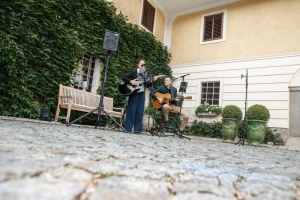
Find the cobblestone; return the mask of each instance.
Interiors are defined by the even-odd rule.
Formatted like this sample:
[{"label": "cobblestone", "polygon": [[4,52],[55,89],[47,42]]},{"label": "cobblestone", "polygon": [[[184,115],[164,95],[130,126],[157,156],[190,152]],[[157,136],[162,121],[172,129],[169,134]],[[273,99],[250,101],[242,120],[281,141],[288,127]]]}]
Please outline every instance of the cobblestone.
[{"label": "cobblestone", "polygon": [[132,134],[121,132],[96,129],[92,127],[72,125],[68,127],[59,123],[4,117],[0,117],[0,199],[11,200],[48,200],[81,200],[114,199],[126,200],[141,199],[145,200],[162,199],[210,199],[214,200],[221,199],[236,200],[247,199],[283,199],[300,200],[300,156],[299,151],[273,146],[256,147],[247,145],[237,145],[224,143],[219,139],[211,139],[191,136],[191,140],[181,139],[177,137],[160,137],[152,136],[148,133]]}]

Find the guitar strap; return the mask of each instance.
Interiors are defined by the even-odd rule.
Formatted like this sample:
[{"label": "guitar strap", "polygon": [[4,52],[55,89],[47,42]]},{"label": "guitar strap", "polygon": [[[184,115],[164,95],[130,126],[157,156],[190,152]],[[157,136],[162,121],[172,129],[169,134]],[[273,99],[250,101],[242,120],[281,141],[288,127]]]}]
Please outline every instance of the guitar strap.
[{"label": "guitar strap", "polygon": [[[174,88],[171,84],[171,98],[175,98],[177,97],[173,96],[174,92]],[[177,105],[177,102],[174,104]]]},{"label": "guitar strap", "polygon": [[137,71],[137,79],[140,81],[145,81],[145,80],[147,76],[147,70],[144,68],[138,68]]},{"label": "guitar strap", "polygon": [[174,92],[173,86],[171,84],[171,98],[174,98],[173,94]]},{"label": "guitar strap", "polygon": [[[173,96],[174,92],[174,88],[171,83],[171,98],[176,98]],[[170,103],[171,105],[171,102]]]}]

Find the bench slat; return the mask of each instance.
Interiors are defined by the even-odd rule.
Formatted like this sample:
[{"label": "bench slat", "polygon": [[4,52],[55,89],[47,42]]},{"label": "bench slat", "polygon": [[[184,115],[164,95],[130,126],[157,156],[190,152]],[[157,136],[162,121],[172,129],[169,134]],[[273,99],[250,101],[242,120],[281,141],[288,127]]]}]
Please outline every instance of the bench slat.
[{"label": "bench slat", "polygon": [[[74,88],[66,86],[65,86],[61,84],[59,86],[58,103],[55,118],[55,122],[59,118],[66,119],[67,123],[69,121],[71,110],[75,110],[85,112],[89,112],[94,109],[97,108],[100,102],[101,96],[99,95],[88,92]],[[123,108],[114,108],[113,105],[113,98],[108,97],[104,97],[103,102],[103,107],[106,112],[113,117],[122,118]],[[60,116],[59,117],[60,109],[68,109],[68,113],[66,117]],[[105,112],[101,112],[102,115],[105,115]],[[121,111],[116,111],[113,109],[117,109]],[[97,111],[93,112],[97,114]]]}]

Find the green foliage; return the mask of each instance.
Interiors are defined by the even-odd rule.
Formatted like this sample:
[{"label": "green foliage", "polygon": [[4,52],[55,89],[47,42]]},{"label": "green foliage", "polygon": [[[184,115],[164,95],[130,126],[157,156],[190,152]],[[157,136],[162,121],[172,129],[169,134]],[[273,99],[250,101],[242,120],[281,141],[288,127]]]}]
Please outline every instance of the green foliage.
[{"label": "green foliage", "polygon": [[147,115],[152,115],[150,116],[158,115],[160,112],[151,105],[152,106],[149,106],[145,107],[144,114]]},{"label": "green foliage", "polygon": [[245,137],[246,137],[247,131],[247,125],[244,124],[244,120],[242,120],[239,122],[238,135],[239,137],[243,137],[245,133]]},{"label": "green foliage", "polygon": [[215,122],[209,123],[201,121],[198,122],[196,119],[192,124],[191,126],[187,126],[184,131],[187,134],[191,135],[208,137],[217,138],[221,138],[222,136],[222,122]]},{"label": "green foliage", "polygon": [[158,109],[155,109],[151,104],[149,107],[149,104],[146,108],[145,106],[144,115],[150,115],[153,119],[154,117],[155,122],[157,125],[158,127],[159,125],[160,124],[163,117],[162,116],[162,112],[157,110]]},{"label": "green foliage", "polygon": [[[6,115],[33,118],[39,117],[40,108],[50,108],[52,119],[56,109],[59,84],[70,85],[70,79],[75,65],[81,58],[83,54],[95,55],[101,62],[105,63],[106,56],[102,54],[102,48],[105,29],[121,33],[119,41],[117,56],[111,58],[108,68],[105,95],[109,96],[114,98],[115,107],[121,107],[125,97],[118,94],[116,87],[124,75],[133,69],[139,59],[146,58],[148,66],[154,71],[159,71],[163,74],[171,75],[172,71],[168,65],[170,55],[166,47],[151,34],[135,25],[126,22],[126,17],[121,14],[116,14],[116,8],[110,3],[105,0],[84,0],[80,1],[68,0],[61,1],[57,0],[12,1],[8,0],[2,0],[0,8],[0,80],[0,115]],[[161,79],[154,84],[162,84]],[[102,70],[102,82],[104,76]]]},{"label": "green foliage", "polygon": [[[208,123],[201,121],[197,122],[197,120],[195,120],[192,124],[191,126],[186,126],[185,131],[184,129],[185,134],[191,135],[208,137],[217,138],[222,138],[222,122],[216,122]],[[263,143],[267,144],[268,142],[272,142],[276,145],[284,145],[284,143],[281,137],[280,138],[280,133],[273,133],[277,131],[278,130],[271,131],[273,130],[268,127],[266,127],[265,139],[264,139]],[[241,120],[239,124],[239,128],[238,135],[240,137],[244,136],[242,135],[245,133],[245,138],[247,138],[247,130],[244,132],[244,120]]]},{"label": "green foliage", "polygon": [[266,131],[265,136],[263,143],[266,144],[269,142],[273,142],[276,145],[284,145],[284,143],[281,137],[280,138],[280,133],[273,133],[277,131],[275,128],[274,132],[268,127],[266,127]]},{"label": "green foliage", "polygon": [[257,104],[250,106],[247,111],[246,113],[247,119],[259,120],[268,121],[270,117],[270,115],[269,111],[265,106]]},{"label": "green foliage", "polygon": [[218,115],[222,113],[222,107],[221,107],[217,105],[201,105],[197,107],[195,111],[195,114],[202,113],[207,113],[209,112],[214,113]]},{"label": "green foliage", "polygon": [[222,113],[222,117],[225,118],[233,118],[238,120],[239,122],[242,118],[242,112],[240,108],[238,106],[234,105],[228,105],[224,107]]}]

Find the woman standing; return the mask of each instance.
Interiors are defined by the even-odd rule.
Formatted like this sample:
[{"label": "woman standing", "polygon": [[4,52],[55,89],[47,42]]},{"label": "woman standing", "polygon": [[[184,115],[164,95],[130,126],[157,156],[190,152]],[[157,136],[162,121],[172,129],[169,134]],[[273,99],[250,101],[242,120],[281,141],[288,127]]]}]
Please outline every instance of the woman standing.
[{"label": "woman standing", "polygon": [[[127,111],[126,112],[125,127],[124,127],[126,131],[131,132],[133,127],[134,127],[134,132],[139,134],[142,130],[142,121],[144,112],[145,98],[145,87],[148,87],[147,88],[152,85],[152,83],[150,79],[148,82],[147,77],[146,64],[145,60],[140,60],[137,65],[135,69],[123,77],[123,81],[131,85],[136,85],[137,78],[141,79],[146,80],[143,84],[139,85],[140,89],[140,90],[134,93],[129,96]],[[158,78],[154,76],[153,81],[154,81]]]}]

